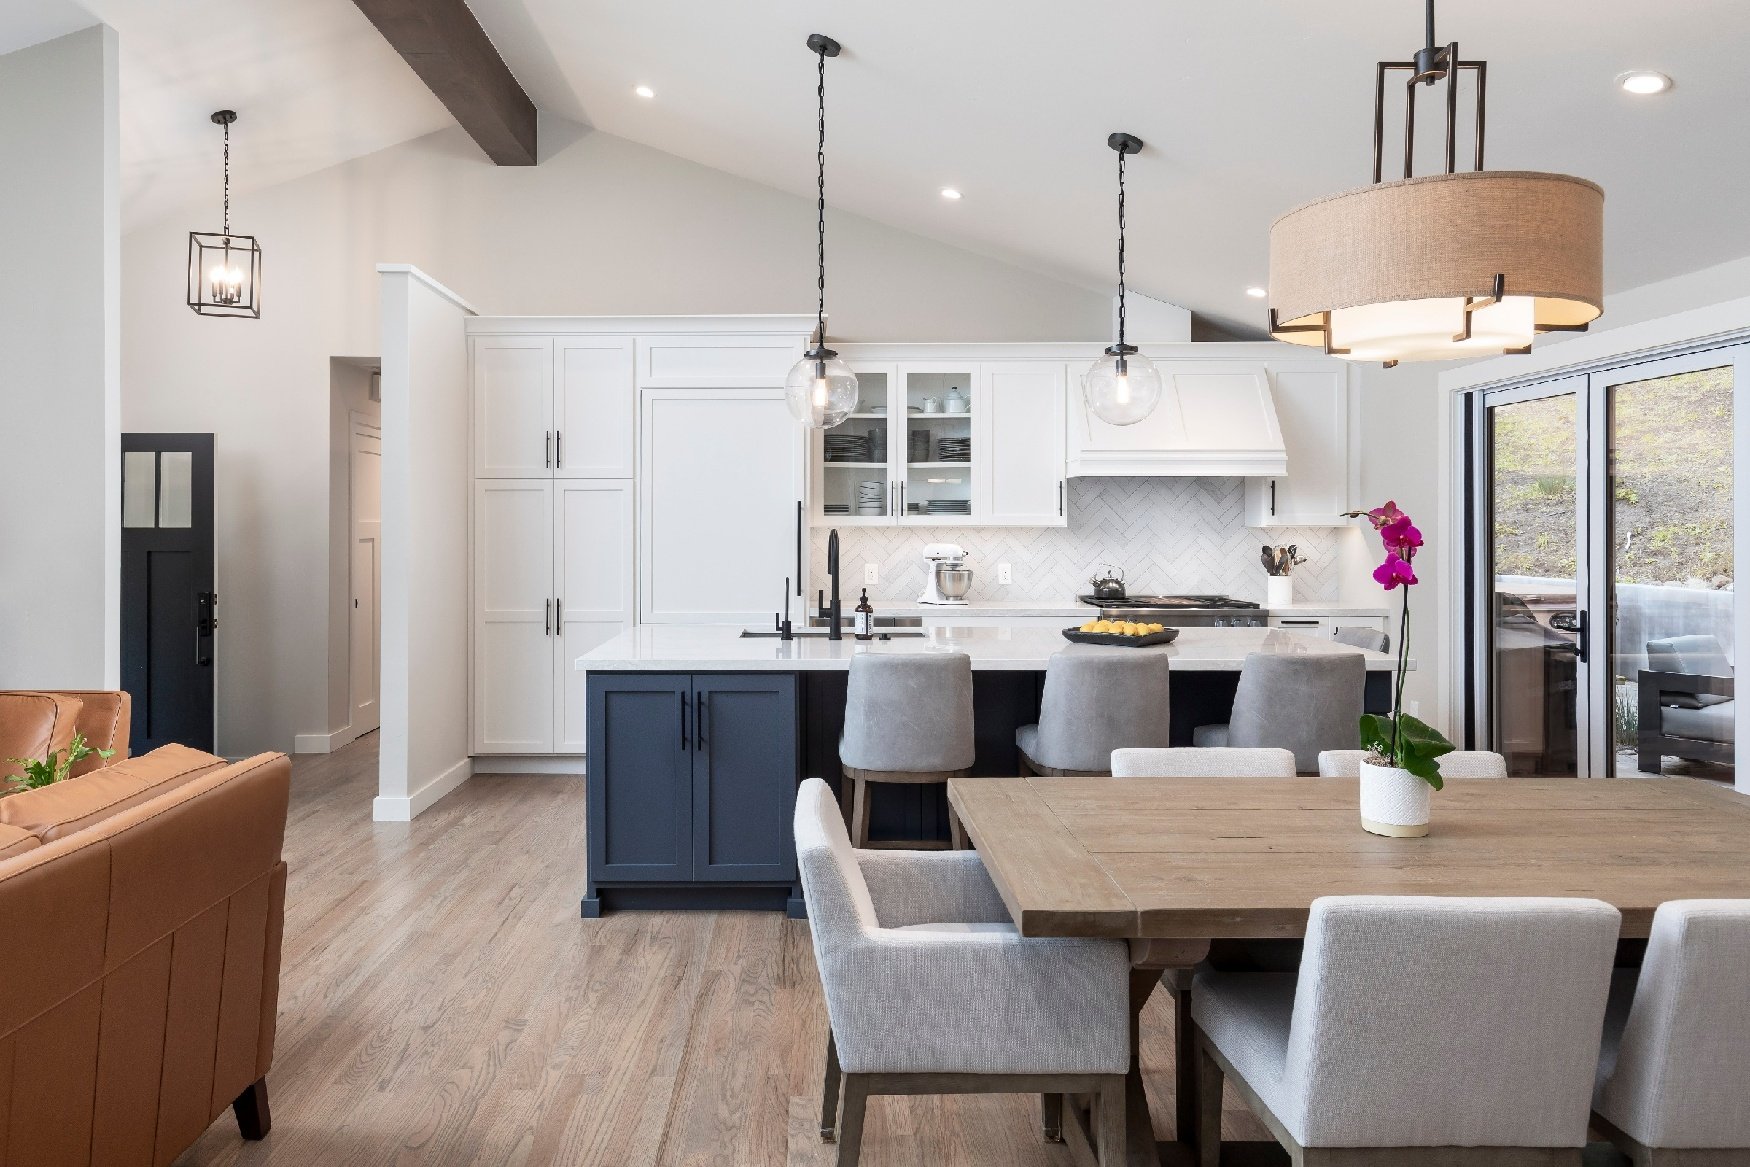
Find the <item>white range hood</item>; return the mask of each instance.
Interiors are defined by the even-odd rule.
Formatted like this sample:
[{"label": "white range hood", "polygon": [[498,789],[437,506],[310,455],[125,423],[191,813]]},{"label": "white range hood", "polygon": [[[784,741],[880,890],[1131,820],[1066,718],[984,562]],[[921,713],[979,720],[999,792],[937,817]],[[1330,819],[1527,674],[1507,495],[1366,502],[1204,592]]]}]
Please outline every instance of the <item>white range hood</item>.
[{"label": "white range hood", "polygon": [[1113,426],[1098,419],[1087,407],[1073,374],[1069,394],[1067,476],[1223,476],[1268,477],[1286,474],[1287,456],[1266,365],[1223,361],[1162,360],[1158,364],[1164,381],[1160,406],[1147,418],[1132,426]]}]

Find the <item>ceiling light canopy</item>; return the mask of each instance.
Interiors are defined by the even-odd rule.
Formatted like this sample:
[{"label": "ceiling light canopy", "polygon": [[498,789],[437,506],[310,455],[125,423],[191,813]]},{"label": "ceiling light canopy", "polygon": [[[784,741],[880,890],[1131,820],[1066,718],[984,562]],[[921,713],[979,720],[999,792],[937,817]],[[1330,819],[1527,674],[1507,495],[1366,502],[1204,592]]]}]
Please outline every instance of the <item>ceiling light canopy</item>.
[{"label": "ceiling light canopy", "polygon": [[1126,157],[1142,151],[1144,142],[1131,134],[1119,132],[1109,135],[1107,145],[1118,155],[1118,333],[1116,341],[1083,377],[1083,396],[1091,411],[1104,422],[1121,426],[1135,424],[1150,415],[1158,405],[1162,389],[1161,373],[1148,358],[1125,341],[1125,313]]},{"label": "ceiling light canopy", "polygon": [[825,258],[825,61],[841,52],[840,42],[821,34],[811,34],[806,45],[817,57],[817,327],[810,347],[786,377],[786,403],[792,414],[808,428],[826,429],[841,424],[856,408],[859,398],[858,378],[826,343],[825,324],[826,263]]},{"label": "ceiling light canopy", "polygon": [[[1270,240],[1269,328],[1273,337],[1360,361],[1439,360],[1527,351],[1536,335],[1554,331],[1582,331],[1602,313],[1603,190],[1587,180],[1552,173],[1483,170],[1487,62],[1460,60],[1457,44],[1435,45],[1433,0],[1427,0],[1427,43],[1407,62],[1380,62],[1376,81],[1373,184],[1320,199],[1289,212],[1272,225]],[[1419,177],[1413,175],[1416,91],[1445,81],[1445,173]],[[1407,72],[1403,180],[1383,182],[1385,80],[1388,72]],[[1473,73],[1475,86],[1473,169],[1457,171],[1458,74]]]},{"label": "ceiling light canopy", "polygon": [[957,201],[962,198],[962,194],[958,189],[950,187],[943,187],[940,192],[942,198],[952,201]]},{"label": "ceiling light canopy", "polygon": [[190,231],[187,279],[187,305],[198,314],[210,316],[260,318],[262,250],[254,237],[233,234],[230,227],[229,206],[230,125],[237,120],[237,113],[228,109],[214,112],[209,119],[223,129],[223,219],[220,233]]},{"label": "ceiling light canopy", "polygon": [[1673,87],[1673,81],[1667,74],[1653,70],[1634,70],[1622,74],[1616,79],[1619,87],[1630,94],[1639,95],[1654,95],[1664,93]]}]

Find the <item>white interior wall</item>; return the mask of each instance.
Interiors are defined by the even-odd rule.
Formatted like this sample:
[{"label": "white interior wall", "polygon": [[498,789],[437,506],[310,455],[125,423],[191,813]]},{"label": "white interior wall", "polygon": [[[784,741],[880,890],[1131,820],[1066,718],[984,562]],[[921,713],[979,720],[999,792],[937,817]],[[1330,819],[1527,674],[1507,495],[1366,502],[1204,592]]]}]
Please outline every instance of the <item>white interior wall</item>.
[{"label": "white interior wall", "polygon": [[463,321],[474,312],[453,293],[414,268],[398,265],[382,270],[383,559],[382,563],[381,732],[378,794],[372,814],[377,821],[407,821],[469,777],[468,657],[470,557],[467,515],[470,502],[470,391]]},{"label": "white interior wall", "polygon": [[[204,319],[188,311],[180,293],[187,230],[214,226],[219,213],[216,165],[212,201],[130,232],[123,242],[123,416],[127,429],[216,432],[218,558],[226,619],[218,640],[220,749],[227,754],[292,747],[295,736],[331,729],[327,677],[329,473],[330,355],[378,351],[378,293],[373,265],[386,260],[417,263],[495,314],[679,314],[810,310],[814,296],[813,202],[560,120],[543,118],[543,163],[534,168],[492,167],[460,130],[447,130],[233,201],[233,226],[260,236],[264,250],[264,312],[260,321]],[[834,337],[933,340],[1101,340],[1107,335],[1108,296],[852,216],[829,211],[829,296]]]},{"label": "white interior wall", "polygon": [[97,26],[0,57],[0,217],[6,241],[0,271],[0,434],[6,435],[5,483],[0,488],[0,689],[112,687],[119,685],[120,505],[119,307],[120,263],[117,38],[112,28]]}]

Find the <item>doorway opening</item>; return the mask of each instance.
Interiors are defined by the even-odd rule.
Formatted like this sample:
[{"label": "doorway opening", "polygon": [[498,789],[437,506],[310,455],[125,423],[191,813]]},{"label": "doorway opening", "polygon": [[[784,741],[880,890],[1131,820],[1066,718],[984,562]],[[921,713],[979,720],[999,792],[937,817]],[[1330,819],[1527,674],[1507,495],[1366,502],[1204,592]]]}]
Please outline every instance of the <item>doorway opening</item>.
[{"label": "doorway opening", "polygon": [[328,750],[378,729],[380,722],[382,515],[382,414],[379,388],[380,362],[376,357],[335,357],[330,360],[330,424],[328,576]]}]

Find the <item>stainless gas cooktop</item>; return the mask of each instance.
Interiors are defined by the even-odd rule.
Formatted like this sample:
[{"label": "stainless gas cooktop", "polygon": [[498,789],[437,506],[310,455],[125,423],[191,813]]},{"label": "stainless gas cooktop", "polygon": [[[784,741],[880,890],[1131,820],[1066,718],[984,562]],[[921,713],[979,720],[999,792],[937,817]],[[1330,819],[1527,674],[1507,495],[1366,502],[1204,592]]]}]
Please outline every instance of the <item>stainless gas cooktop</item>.
[{"label": "stainless gas cooktop", "polygon": [[1257,603],[1219,595],[1134,595],[1119,599],[1101,599],[1091,595],[1078,596],[1080,602],[1098,608],[1102,618],[1118,618],[1144,622],[1156,622],[1175,627],[1262,627],[1267,623],[1265,614]]}]

